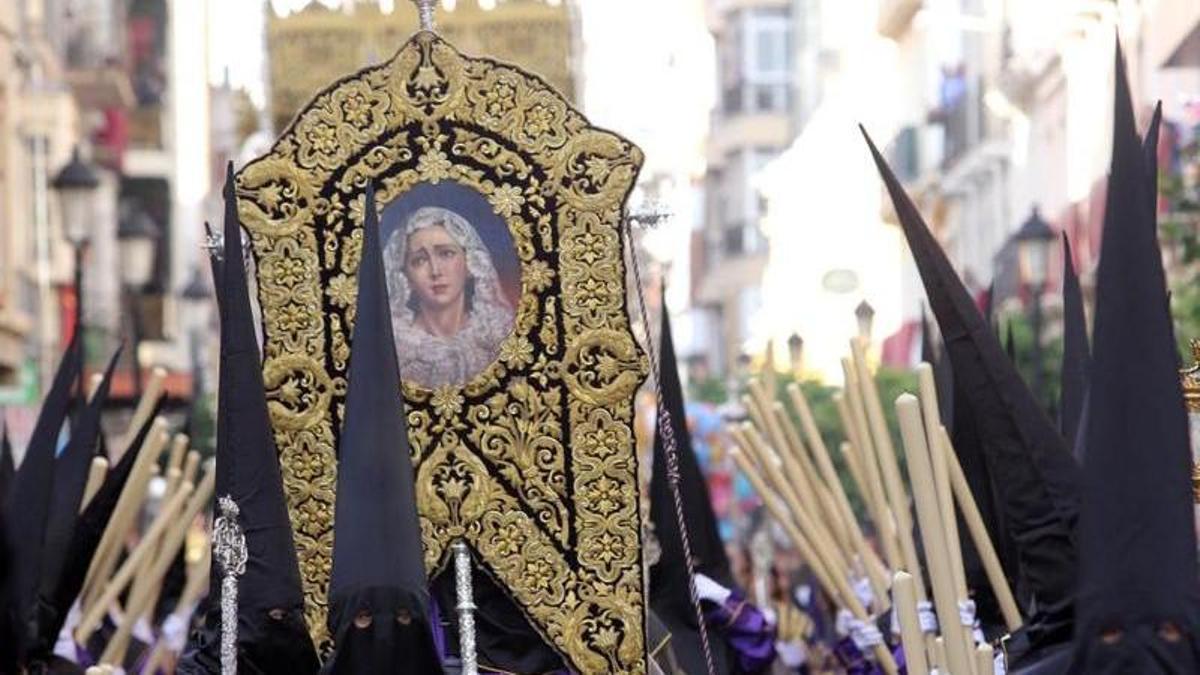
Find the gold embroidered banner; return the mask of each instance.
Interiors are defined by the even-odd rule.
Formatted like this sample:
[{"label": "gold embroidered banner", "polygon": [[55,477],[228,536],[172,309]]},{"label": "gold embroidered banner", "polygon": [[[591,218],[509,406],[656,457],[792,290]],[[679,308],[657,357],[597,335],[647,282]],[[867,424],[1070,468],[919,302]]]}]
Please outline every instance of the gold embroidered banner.
[{"label": "gold embroidered banner", "polygon": [[307,600],[307,620],[318,644],[326,644],[325,600],[331,560],[337,438],[345,395],[366,183],[375,184],[406,401],[427,569],[433,574],[446,563],[450,542],[463,537],[544,637],[578,672],[644,673],[643,580],[632,399],[648,368],[629,326],[621,223],[624,204],[641,166],[641,151],[620,136],[595,128],[543,81],[514,67],[463,55],[432,33],[418,33],[390,60],[341,80],[317,95],[268,153],[238,174],[239,214],[252,239],[265,333],[264,373]]}]

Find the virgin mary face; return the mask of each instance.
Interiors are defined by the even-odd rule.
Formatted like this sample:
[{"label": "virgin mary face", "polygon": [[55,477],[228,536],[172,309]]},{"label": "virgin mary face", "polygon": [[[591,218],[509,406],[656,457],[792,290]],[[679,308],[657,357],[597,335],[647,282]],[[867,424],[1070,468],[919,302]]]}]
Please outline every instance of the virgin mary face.
[{"label": "virgin mary face", "polygon": [[440,226],[430,226],[412,232],[408,238],[404,271],[416,299],[418,314],[437,312],[456,307],[465,308],[465,290],[468,277],[465,252],[445,228]]}]

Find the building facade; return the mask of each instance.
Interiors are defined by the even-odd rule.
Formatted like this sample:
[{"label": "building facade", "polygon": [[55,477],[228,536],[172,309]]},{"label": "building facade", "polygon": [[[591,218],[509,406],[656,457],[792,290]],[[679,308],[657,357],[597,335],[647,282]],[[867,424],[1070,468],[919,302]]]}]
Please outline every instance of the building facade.
[{"label": "building facade", "polygon": [[[87,370],[98,371],[121,340],[126,341],[126,354],[112,385],[113,399],[130,403],[137,391],[135,371],[143,377],[155,365],[168,368],[167,396],[177,403],[189,399],[191,379],[178,296],[198,258],[203,201],[209,190],[207,36],[194,28],[205,24],[207,0],[15,0],[0,4],[0,272],[0,403],[19,440],[65,344],[82,328]],[[100,181],[82,228],[87,240],[82,249],[82,298],[74,296],[74,245],[52,181],[76,149]],[[133,220],[149,225],[157,240],[150,280],[135,287],[126,287],[119,233]],[[75,326],[75,307],[82,301],[82,326]]]},{"label": "building facade", "polygon": [[761,283],[769,248],[760,226],[764,207],[753,178],[788,146],[793,136],[792,111],[795,104],[794,73],[794,26],[791,0],[713,0],[708,3],[709,26],[716,42],[718,90],[707,143],[707,168],[703,184],[705,197],[703,222],[698,238],[698,256],[692,259],[694,341],[706,362],[706,369],[717,374],[731,374],[751,352],[752,324],[762,306]]},{"label": "building facade", "polygon": [[[989,0],[890,0],[881,4],[880,32],[897,43],[909,80],[926,84],[905,88],[905,118],[887,144],[889,157],[960,273],[981,300],[990,287],[1000,313],[1026,311],[1033,290],[1021,276],[1013,236],[1033,210],[1070,239],[1087,294],[1099,252],[1110,149],[1114,34],[1121,37],[1133,87],[1136,112],[1144,128],[1157,98],[1163,98],[1166,129],[1184,114],[1185,100],[1196,93],[1195,52],[1198,5],[1187,1],[1056,3],[1016,0],[1002,3]],[[906,262],[903,327],[896,334],[898,355],[910,355],[923,294],[911,264]],[[1056,245],[1050,258],[1043,292],[1051,323],[1043,338],[1050,339],[1055,332],[1062,258]]]}]

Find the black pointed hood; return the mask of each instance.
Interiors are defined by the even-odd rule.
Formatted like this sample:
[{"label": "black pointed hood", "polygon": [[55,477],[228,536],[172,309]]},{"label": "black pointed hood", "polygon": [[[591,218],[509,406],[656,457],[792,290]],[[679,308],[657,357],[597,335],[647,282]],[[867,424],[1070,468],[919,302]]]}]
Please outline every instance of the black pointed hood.
[{"label": "black pointed hood", "polygon": [[79,510],[92,460],[96,456],[102,410],[108,398],[113,372],[122,351],[120,346],[110,359],[95,395],[87,402],[73,425],[69,442],[55,463],[54,484],[44,541],[40,587],[40,596],[48,593],[57,585],[78,518]]},{"label": "black pointed hood", "polygon": [[[385,672],[396,670],[401,658],[412,672],[440,672],[440,661],[429,624],[429,595],[416,502],[414,473],[407,433],[398,362],[392,328],[374,190],[370,183],[367,188],[362,253],[359,265],[355,323],[353,327],[344,423],[340,437],[332,572],[329,591],[329,625],[336,649],[324,668],[329,673]],[[365,612],[373,616],[370,626],[355,626],[355,616]]]},{"label": "black pointed hood", "polygon": [[27,629],[41,573],[44,531],[50,508],[59,433],[71,407],[72,390],[80,368],[77,332],[64,352],[49,392],[40,411],[22,462],[13,479],[12,488],[6,498],[5,508],[10,549],[12,553],[12,569],[6,587],[4,611],[9,614],[12,625],[20,627],[18,653],[24,655],[33,633]]},{"label": "black pointed hood", "polygon": [[15,460],[12,447],[7,423],[5,423],[0,441],[0,506],[4,503],[12,482],[16,470],[15,465]]},{"label": "black pointed hood", "polygon": [[995,282],[994,280],[989,283],[982,312],[988,326],[996,326],[995,315]]},{"label": "black pointed hood", "polygon": [[1146,134],[1142,148],[1145,163],[1144,170],[1150,190],[1149,208],[1151,216],[1150,225],[1157,229],[1158,171],[1158,151],[1162,114],[1162,102],[1158,101],[1154,109]]},{"label": "black pointed hood", "polygon": [[954,416],[953,399],[953,375],[951,363],[943,348],[940,355],[935,347],[934,330],[928,320],[928,315],[923,305],[921,314],[922,336],[922,360],[928,363],[932,366],[936,392],[938,397],[939,415],[941,421],[949,433],[953,434],[953,420]]},{"label": "black pointed hood", "polygon": [[[217,424],[215,499],[231,497],[239,509],[238,521],[244,533],[248,556],[244,574],[239,578],[238,617],[239,661],[263,673],[315,672],[318,661],[303,617],[304,598],[279,463],[267,406],[244,265],[222,265],[220,316],[220,361]],[[237,211],[233,165],[228,164],[225,188],[224,243],[225,259],[240,259],[242,235]],[[220,628],[220,601],[211,601],[205,635],[197,637],[199,651],[211,657],[217,654]],[[216,590],[223,576],[214,556],[212,576]]]},{"label": "black pointed hood", "polygon": [[[673,646],[685,672],[706,672],[682,542],[667,471],[667,459],[662,432],[656,431],[653,452],[652,474],[649,487],[650,517],[661,552],[659,560],[650,570],[650,606],[678,638]],[[692,447],[669,317],[664,296],[662,312],[658,379],[662,403],[669,415],[679,464],[679,491],[696,572],[703,574],[729,588],[735,587],[728,558],[720,537],[705,478]],[[711,639],[716,664],[723,664],[727,658],[720,640]]]},{"label": "black pointed hood", "polygon": [[111,466],[100,487],[87,506],[79,515],[56,583],[39,596],[37,614],[37,637],[36,654],[43,657],[49,656],[70,610],[81,590],[93,557],[131,472],[138,450],[145,442],[163,404],[160,398],[153,412],[138,430],[129,448],[115,465]]},{"label": "black pointed hood", "polygon": [[920,360],[933,366],[937,363],[937,358],[932,329],[929,323],[927,313],[922,305],[921,316],[921,349]]},{"label": "black pointed hood", "polygon": [[[1197,586],[1197,546],[1191,485],[1191,453],[1186,412],[1177,370],[1170,318],[1165,299],[1165,276],[1155,229],[1145,222],[1152,214],[1144,155],[1136,132],[1128,83],[1118,46],[1112,160],[1097,281],[1094,346],[1089,394],[1080,537],[1082,555],[1080,593],[1077,609],[1076,672],[1197,672],[1200,668],[1200,593]],[[1177,639],[1163,639],[1172,631]]]},{"label": "black pointed hood", "polygon": [[11,561],[11,552],[5,515],[0,508],[0,672],[18,672],[17,641],[17,635],[10,616],[6,610],[7,604],[5,586],[12,566]]},{"label": "black pointed hood", "polygon": [[1060,389],[1060,430],[1069,447],[1074,449],[1082,446],[1076,444],[1075,440],[1081,417],[1087,388],[1090,353],[1084,304],[1079,279],[1075,270],[1070,242],[1064,232],[1063,239],[1064,273],[1062,294],[1063,298],[1063,348]]},{"label": "black pointed hood", "polygon": [[[964,470],[983,468],[990,478],[1000,516],[1016,548],[1023,583],[1045,614],[1043,621],[1056,623],[1069,617],[1077,566],[1073,529],[1078,497],[1078,470],[1058,433],[1016,371],[918,211],[864,130],[867,142],[886,185],[919,272],[953,366],[956,386],[955,410],[966,407],[977,432],[978,444],[956,446]],[[1006,542],[997,542],[997,548],[1003,549]],[[973,490],[983,487],[972,483]]]}]

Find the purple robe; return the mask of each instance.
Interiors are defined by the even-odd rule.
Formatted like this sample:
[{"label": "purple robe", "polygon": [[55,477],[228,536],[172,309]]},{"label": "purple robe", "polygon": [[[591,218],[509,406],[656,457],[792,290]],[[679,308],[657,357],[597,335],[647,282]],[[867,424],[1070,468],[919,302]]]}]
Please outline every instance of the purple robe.
[{"label": "purple robe", "polygon": [[776,626],[767,620],[766,616],[737,590],[733,590],[723,604],[703,602],[706,625],[716,629],[715,635],[723,638],[731,650],[737,673],[753,674],[765,672],[775,660]]},{"label": "purple robe", "polygon": [[[833,653],[848,675],[884,675],[884,671],[880,665],[865,655],[857,646],[851,637],[847,636],[838,641],[834,646]],[[902,645],[898,644],[890,648],[900,673],[906,673],[906,664]]]}]

